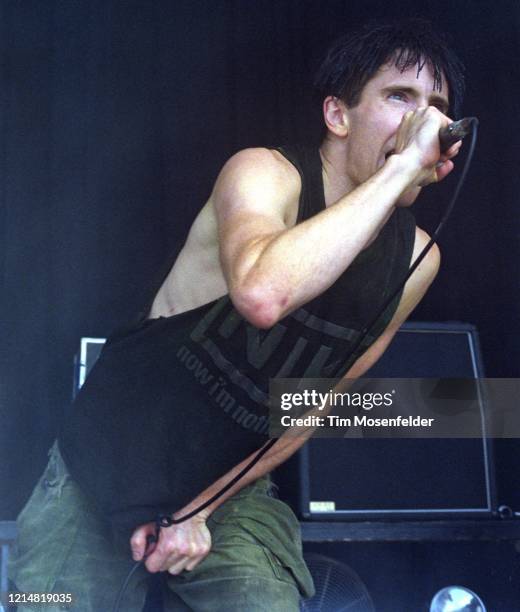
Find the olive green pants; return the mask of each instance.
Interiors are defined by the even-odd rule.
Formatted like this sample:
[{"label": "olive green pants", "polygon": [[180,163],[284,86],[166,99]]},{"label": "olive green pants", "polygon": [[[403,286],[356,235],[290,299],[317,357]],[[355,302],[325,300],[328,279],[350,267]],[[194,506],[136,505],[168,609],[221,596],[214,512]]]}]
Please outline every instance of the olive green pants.
[{"label": "olive green pants", "polygon": [[[269,495],[270,484],[268,478],[261,478],[222,504],[210,517],[207,523],[212,535],[212,548],[210,553],[194,570],[175,576],[164,573],[164,607],[168,612],[193,610],[197,612],[240,611],[290,612],[298,610],[300,598],[313,595],[312,580],[302,558],[299,526],[293,513],[285,504]],[[50,462],[18,519],[19,536],[10,556],[9,577],[21,593],[35,593],[72,594],[73,604],[18,605],[18,610],[54,612],[65,609],[94,612],[110,612],[123,582],[134,565],[128,545],[120,549],[114,543],[106,523],[99,518],[69,474],[56,445],[50,451]],[[145,602],[149,574],[143,566],[133,575],[120,604],[119,612],[140,612]]]}]

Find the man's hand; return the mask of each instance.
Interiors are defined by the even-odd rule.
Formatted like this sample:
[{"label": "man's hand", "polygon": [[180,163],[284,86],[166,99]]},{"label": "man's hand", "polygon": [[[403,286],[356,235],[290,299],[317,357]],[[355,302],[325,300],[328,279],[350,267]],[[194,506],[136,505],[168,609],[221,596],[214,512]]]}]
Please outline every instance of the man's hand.
[{"label": "man's hand", "polygon": [[[206,524],[207,514],[202,512],[196,515],[190,519],[179,524],[161,528],[159,534],[159,541],[150,547],[151,551],[145,563],[146,568],[152,573],[163,571],[176,575],[185,570],[191,571],[207,556],[211,548],[211,535]],[[137,528],[131,537],[130,544],[134,561],[141,561],[147,549],[147,537],[155,534],[155,523],[148,523]]]},{"label": "man's hand", "polygon": [[436,109],[431,107],[420,107],[413,111],[409,111],[404,115],[397,134],[395,153],[407,159],[418,168],[414,184],[419,187],[425,186],[433,182],[442,181],[453,169],[454,165],[451,159],[457,155],[462,144],[461,140],[451,146],[445,153],[441,153],[438,135],[441,128],[448,125],[453,121]]}]

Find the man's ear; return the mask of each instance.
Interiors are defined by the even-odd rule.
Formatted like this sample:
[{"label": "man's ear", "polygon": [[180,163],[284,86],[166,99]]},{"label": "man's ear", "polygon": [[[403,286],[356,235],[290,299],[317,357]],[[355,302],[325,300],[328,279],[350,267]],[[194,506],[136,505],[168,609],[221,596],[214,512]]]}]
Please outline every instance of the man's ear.
[{"label": "man's ear", "polygon": [[343,138],[347,136],[349,131],[348,112],[346,105],[342,100],[334,96],[328,96],[323,103],[323,114],[325,123],[329,131],[338,136]]}]

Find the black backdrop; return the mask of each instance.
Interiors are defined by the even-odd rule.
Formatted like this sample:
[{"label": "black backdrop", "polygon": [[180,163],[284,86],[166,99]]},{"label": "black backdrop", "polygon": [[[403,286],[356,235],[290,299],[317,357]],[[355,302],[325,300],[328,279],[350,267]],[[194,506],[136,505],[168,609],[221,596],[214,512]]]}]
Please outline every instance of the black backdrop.
[{"label": "black backdrop", "polygon": [[[517,1],[488,2],[465,0],[382,3],[371,1],[305,0],[168,0],[142,1],[0,1],[0,133],[1,312],[0,329],[0,518],[12,518],[25,500],[45,463],[46,454],[71,396],[72,359],[82,335],[102,336],[140,307],[154,272],[182,236],[208,194],[221,164],[239,148],[315,138],[319,129],[311,102],[309,75],[330,40],[350,26],[371,16],[418,14],[430,17],[452,36],[468,67],[468,92],[463,114],[479,116],[481,125],[478,149],[464,192],[441,241],[444,262],[438,280],[412,318],[419,320],[461,320],[478,325],[488,376],[518,376],[520,359],[518,305],[520,301],[519,273],[518,154],[520,11]],[[414,208],[420,224],[432,230],[456,181],[453,177],[429,190]]]}]

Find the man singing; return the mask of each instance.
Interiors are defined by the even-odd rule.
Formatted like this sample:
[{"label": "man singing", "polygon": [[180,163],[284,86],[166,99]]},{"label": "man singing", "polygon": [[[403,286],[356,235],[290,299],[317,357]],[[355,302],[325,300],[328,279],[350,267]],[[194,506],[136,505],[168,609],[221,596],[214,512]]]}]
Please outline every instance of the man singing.
[{"label": "man singing", "polygon": [[138,612],[145,601],[147,572],[165,572],[165,610],[286,612],[299,609],[299,598],[312,595],[313,584],[302,557],[298,522],[289,508],[273,495],[267,474],[296,451],[305,437],[281,438],[237,483],[188,520],[159,530],[157,542],[151,543],[157,514],[180,518],[210,500],[245,466],[266,441],[268,380],[278,377],[359,377],[376,362],[434,279],[439,266],[439,249],[434,246],[354,355],[350,354],[364,327],[378,311],[429,240],[409,211],[424,186],[443,180],[452,170],[460,142],[441,154],[438,134],[460,107],[463,90],[462,64],[427,22],[412,20],[393,24],[371,24],[339,40],[330,49],[315,80],[323,105],[325,134],[319,149],[291,146],[238,151],[222,168],[210,197],[194,221],[183,247],[168,261],[140,318],[113,333],[69,413],[45,473],[19,518],[19,538],[9,573],[20,592],[72,593],[72,610],[109,611],[134,562],[144,560],[123,593],[120,610]]}]

